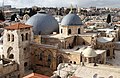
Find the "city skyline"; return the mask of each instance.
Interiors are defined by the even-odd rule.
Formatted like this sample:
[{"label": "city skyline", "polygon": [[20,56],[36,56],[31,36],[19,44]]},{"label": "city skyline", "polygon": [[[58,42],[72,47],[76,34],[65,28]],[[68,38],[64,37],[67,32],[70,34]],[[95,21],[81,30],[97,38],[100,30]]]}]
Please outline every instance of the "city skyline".
[{"label": "city skyline", "polygon": [[[120,1],[118,0],[69,0],[71,1],[63,0],[62,1],[56,0],[42,0],[44,1],[40,0],[4,0],[4,5],[12,5],[12,7],[21,7],[19,8],[24,7],[38,6],[47,7],[70,7],[71,5],[72,4],[75,8],[76,6],[81,7],[88,7],[92,6],[101,7],[120,7]],[[1,6],[3,2],[3,0],[1,0],[0,3]]]}]

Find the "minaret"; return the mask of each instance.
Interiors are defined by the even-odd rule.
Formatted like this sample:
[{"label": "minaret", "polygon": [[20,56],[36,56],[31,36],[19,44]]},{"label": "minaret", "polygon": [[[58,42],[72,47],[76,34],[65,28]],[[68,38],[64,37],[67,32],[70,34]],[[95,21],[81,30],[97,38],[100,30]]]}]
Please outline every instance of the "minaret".
[{"label": "minaret", "polygon": [[5,57],[6,58],[10,60],[12,60],[16,62],[17,64],[18,62],[18,69],[20,72],[20,78],[22,78],[24,76],[25,70],[25,66],[28,66],[29,64],[29,59],[31,59],[25,56],[27,54],[29,57],[30,51],[28,51],[28,55],[25,51],[25,50],[30,44],[30,43],[33,39],[32,26],[27,25],[20,23],[18,23],[10,26],[5,27],[3,38],[3,53]]},{"label": "minaret", "polygon": [[77,15],[81,16],[80,15],[81,9],[78,7],[77,10]]}]

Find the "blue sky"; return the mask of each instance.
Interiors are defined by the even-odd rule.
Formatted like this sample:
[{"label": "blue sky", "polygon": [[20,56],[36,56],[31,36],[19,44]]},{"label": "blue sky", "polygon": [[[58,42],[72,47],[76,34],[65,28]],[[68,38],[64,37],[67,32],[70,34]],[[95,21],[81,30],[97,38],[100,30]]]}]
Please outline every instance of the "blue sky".
[{"label": "blue sky", "polygon": [[[36,6],[34,5],[39,6],[50,6],[57,7],[61,6],[70,7],[71,3],[75,8],[76,5],[82,7],[88,7],[92,6],[103,7],[120,7],[120,0],[4,0],[5,3],[6,4],[12,5],[14,7],[27,7]],[[2,2],[3,0],[0,0],[0,5],[2,5]]]}]

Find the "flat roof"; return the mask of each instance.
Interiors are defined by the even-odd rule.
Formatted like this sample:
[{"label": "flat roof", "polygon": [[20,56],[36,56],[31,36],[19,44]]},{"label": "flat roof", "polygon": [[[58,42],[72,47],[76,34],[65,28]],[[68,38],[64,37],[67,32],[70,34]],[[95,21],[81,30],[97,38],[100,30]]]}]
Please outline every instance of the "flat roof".
[{"label": "flat roof", "polygon": [[[79,53],[79,54],[85,50],[88,46],[82,45],[78,46],[76,46],[72,49],[62,49],[62,51],[65,51],[63,52],[72,54],[74,53],[75,55],[75,53]],[[106,50],[102,50],[98,49],[93,51],[97,52],[95,53],[97,54],[101,54],[105,52],[106,52]],[[77,51],[77,49],[78,49],[78,50]]]},{"label": "flat roof", "polygon": [[75,76],[79,78],[79,77],[82,78],[80,77],[85,78],[83,77],[88,78],[93,78],[93,76],[97,74],[97,78],[101,77],[108,78],[111,76],[113,76],[113,78],[119,78],[120,76],[120,68],[115,66],[111,66],[107,65],[97,64],[97,66],[94,66],[94,63],[90,63],[90,64],[85,63],[85,66],[83,66],[75,64],[73,64],[63,63],[59,65],[57,71],[53,73],[60,75],[62,77],[66,77],[69,73],[73,73],[72,76]]},{"label": "flat roof", "polygon": [[46,35],[42,35],[42,37],[47,37],[45,38],[49,37],[53,38],[64,39],[69,37],[78,36],[97,36],[99,34],[97,33],[84,33],[82,34],[69,35],[61,34],[56,34]]},{"label": "flat roof", "polygon": [[42,35],[42,37],[49,37],[54,38],[63,39],[74,36],[75,35],[71,35],[59,34],[53,34],[49,35]]}]

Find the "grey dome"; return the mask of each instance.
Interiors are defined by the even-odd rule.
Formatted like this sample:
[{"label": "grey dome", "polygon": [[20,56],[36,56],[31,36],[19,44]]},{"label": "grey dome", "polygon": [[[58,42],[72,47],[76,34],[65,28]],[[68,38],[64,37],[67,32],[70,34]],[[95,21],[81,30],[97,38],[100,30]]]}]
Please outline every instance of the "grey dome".
[{"label": "grey dome", "polygon": [[82,22],[79,16],[75,14],[70,13],[72,14],[67,14],[62,20],[61,25],[68,26],[73,26],[73,25],[77,26],[82,25]]},{"label": "grey dome", "polygon": [[117,14],[117,16],[120,16],[120,10]]},{"label": "grey dome", "polygon": [[33,26],[33,31],[35,35],[37,35],[41,33],[42,34],[50,34],[55,31],[57,31],[59,26],[57,20],[55,18],[48,14],[42,13],[38,13],[36,14],[29,19],[28,20],[26,23],[27,24]]}]

